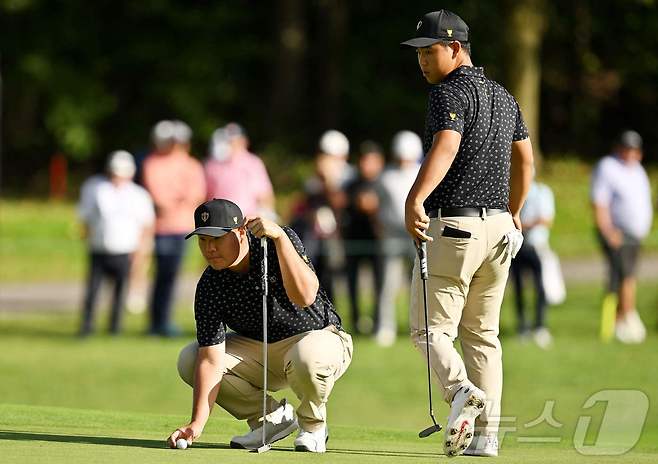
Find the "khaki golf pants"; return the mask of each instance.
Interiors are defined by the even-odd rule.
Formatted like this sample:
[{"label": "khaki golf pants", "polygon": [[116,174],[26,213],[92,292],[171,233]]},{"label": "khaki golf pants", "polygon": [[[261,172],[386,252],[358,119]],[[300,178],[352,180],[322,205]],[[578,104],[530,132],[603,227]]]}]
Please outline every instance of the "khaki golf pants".
[{"label": "khaki golf pants", "polygon": [[[499,339],[499,316],[511,259],[507,253],[504,235],[515,227],[511,216],[508,212],[486,217],[448,217],[431,219],[428,233],[435,241],[427,243],[429,276],[427,281],[428,319],[431,366],[442,390],[444,399],[449,403],[461,386],[471,382],[487,394],[487,405],[476,424],[484,433],[495,433],[498,429],[502,388],[502,351]],[[410,324],[412,341],[425,360],[427,345],[424,320],[423,287],[420,275],[418,258],[416,258],[412,280],[410,311]],[[466,239],[441,236],[444,225],[471,232],[471,238]],[[463,354],[463,361],[454,345],[454,340],[459,337]]]},{"label": "khaki golf pants", "polygon": [[[268,345],[268,391],[278,391],[288,387],[292,389],[300,401],[297,413],[299,424],[305,431],[314,432],[326,422],[326,403],[336,380],[342,376],[351,362],[353,349],[351,336],[345,332],[337,330],[333,325],[324,329],[306,332]],[[262,342],[234,334],[227,334],[225,342],[221,344],[225,354],[222,366],[222,378],[216,403],[238,419],[246,419],[252,429],[258,428],[262,413],[263,363]],[[193,387],[195,365],[198,348],[196,341],[182,349],[178,359],[178,373],[186,383]],[[280,402],[267,395],[267,414],[279,408]]]}]

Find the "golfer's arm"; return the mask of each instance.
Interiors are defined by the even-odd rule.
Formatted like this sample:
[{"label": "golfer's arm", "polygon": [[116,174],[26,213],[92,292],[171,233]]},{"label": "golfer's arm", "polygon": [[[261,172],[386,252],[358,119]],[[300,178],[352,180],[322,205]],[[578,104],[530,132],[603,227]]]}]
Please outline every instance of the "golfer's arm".
[{"label": "golfer's arm", "polygon": [[319,282],[316,275],[306,262],[300,257],[289,238],[284,231],[279,238],[274,240],[285,290],[288,297],[293,303],[301,307],[306,307],[310,305],[315,301],[319,287]]},{"label": "golfer's arm", "polygon": [[529,137],[525,139],[518,141],[512,143],[511,166],[510,192],[509,201],[509,209],[513,216],[518,216],[528,194],[532,180],[534,163],[532,147]]},{"label": "golfer's arm", "polygon": [[202,428],[207,421],[218,394],[220,386],[221,376],[221,364],[224,354],[224,344],[205,347],[200,347],[197,355],[194,378],[192,419],[191,422],[200,424]]},{"label": "golfer's arm", "polygon": [[459,149],[461,140],[461,136],[458,132],[450,130],[444,130],[437,132],[434,136],[433,143],[423,163],[415,181],[407,197],[407,204],[422,204],[425,200],[444,178],[453,162]]}]

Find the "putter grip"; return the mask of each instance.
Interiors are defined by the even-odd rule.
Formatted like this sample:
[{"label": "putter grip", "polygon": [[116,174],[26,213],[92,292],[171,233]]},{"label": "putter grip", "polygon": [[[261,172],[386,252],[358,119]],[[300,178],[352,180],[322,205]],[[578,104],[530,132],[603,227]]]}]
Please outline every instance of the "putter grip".
[{"label": "putter grip", "polygon": [[427,245],[425,241],[424,241],[417,247],[419,259],[421,277],[424,281],[428,279],[428,273],[427,250]]},{"label": "putter grip", "polygon": [[268,272],[267,265],[267,241],[266,237],[261,237],[261,246],[263,254],[263,257],[261,265],[262,275],[262,287],[264,295],[268,295],[268,287],[267,270]]}]

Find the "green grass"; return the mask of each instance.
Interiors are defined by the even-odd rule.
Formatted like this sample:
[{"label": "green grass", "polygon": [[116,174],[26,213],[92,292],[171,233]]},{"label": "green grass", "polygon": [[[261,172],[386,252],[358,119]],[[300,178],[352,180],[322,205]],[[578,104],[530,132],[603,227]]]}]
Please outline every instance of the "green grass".
[{"label": "green grass", "polygon": [[[217,407],[200,441],[191,449],[184,452],[163,449],[161,444],[170,431],[188,421],[192,392],[178,377],[174,365],[179,349],[193,337],[193,318],[188,309],[179,308],[176,317],[188,334],[180,339],[162,340],[141,336],[144,316],[129,316],[125,335],[117,338],[101,335],[84,340],[74,339],[77,317],[72,314],[0,314],[0,370],[2,377],[0,403],[0,463],[65,462],[69,464],[93,462],[231,462],[312,460],[322,462],[434,462],[441,447],[440,435],[422,441],[416,437],[417,432],[428,425],[424,363],[403,335],[393,348],[382,349],[366,338],[356,338],[353,364],[334,389],[329,406],[332,452],[322,457],[291,454],[292,438],[282,441],[276,450],[262,457],[225,448],[232,435],[243,432],[245,426]],[[555,346],[547,352],[514,337],[514,317],[509,301],[504,304],[502,324],[505,370],[503,414],[514,419],[504,424],[517,430],[507,434],[502,446],[503,462],[521,463],[578,462],[655,462],[658,455],[658,416],[656,412],[658,376],[658,337],[655,332],[658,295],[655,285],[643,284],[639,290],[639,307],[651,333],[646,343],[635,346],[598,343],[597,335],[599,289],[588,286],[570,287],[568,303],[551,309],[548,320],[555,336]],[[632,451],[620,457],[582,457],[573,448],[573,435],[580,415],[592,415],[589,440],[600,425],[604,405],[584,410],[583,405],[592,394],[605,389],[641,390],[649,396],[650,408],[640,441]],[[529,428],[523,426],[539,416],[546,401],[555,401],[553,416],[563,426],[557,429],[545,424]],[[522,444],[520,436],[560,438],[559,444]],[[438,419],[443,423],[448,407],[439,400],[434,407]],[[291,391],[278,393],[297,403]],[[405,320],[404,310],[400,308],[400,320]]]},{"label": "green grass", "polygon": [[[62,203],[33,200],[1,200],[0,205],[0,282],[52,280],[76,280],[82,278],[86,266],[85,247],[81,237],[73,203]],[[557,213],[551,241],[554,248],[562,257],[589,256],[599,253],[598,245],[593,232],[594,228],[588,194],[591,166],[583,162],[571,159],[558,159],[545,163],[541,180],[553,188],[555,194]],[[658,216],[651,234],[645,242],[645,249],[654,252],[658,251]],[[185,264],[186,270],[197,270],[202,266],[198,253],[188,252]],[[292,194],[278,197],[279,212],[286,218],[289,213]],[[654,167],[649,170],[654,190],[653,198],[658,198],[658,170]]]}]

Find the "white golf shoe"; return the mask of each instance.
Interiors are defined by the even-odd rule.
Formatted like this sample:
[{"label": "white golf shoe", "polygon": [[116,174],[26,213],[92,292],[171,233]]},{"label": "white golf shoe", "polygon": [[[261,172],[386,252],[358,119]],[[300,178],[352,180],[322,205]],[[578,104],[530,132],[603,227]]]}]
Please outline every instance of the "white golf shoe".
[{"label": "white golf shoe", "polygon": [[634,334],[634,338],[637,343],[642,343],[646,338],[646,329],[642,320],[637,310],[632,310],[627,316],[626,318]]},{"label": "white golf shoe", "polygon": [[471,443],[464,452],[463,455],[473,456],[494,457],[498,456],[498,447],[499,449],[497,434],[492,433],[488,434],[483,434],[475,433]]},{"label": "white golf shoe", "polygon": [[295,451],[307,452],[324,453],[326,450],[326,444],[329,438],[327,427],[325,423],[322,428],[314,432],[307,432],[300,428],[299,433],[294,442]]},{"label": "white golf shoe", "polygon": [[[279,408],[266,416],[265,421],[265,438],[266,444],[271,444],[285,438],[298,428],[298,424],[295,417],[293,407],[284,399]],[[232,437],[230,444],[231,448],[246,449],[252,450],[257,449],[263,445],[262,440],[262,431],[263,425],[244,435]]]},{"label": "white golf shoe", "polygon": [[478,388],[472,385],[466,385],[459,390],[455,395],[452,402],[450,415],[447,422],[445,432],[444,451],[446,456],[453,457],[462,454],[472,442],[474,433],[475,419],[484,411],[486,396],[484,392]]},{"label": "white golf shoe", "polygon": [[548,329],[544,327],[541,327],[534,330],[532,334],[532,337],[535,343],[542,349],[546,350],[552,347],[553,340],[552,335]]},{"label": "white golf shoe", "polygon": [[633,310],[620,318],[616,321],[615,332],[615,336],[621,343],[632,344],[642,343],[646,337],[646,329],[637,311]]}]

